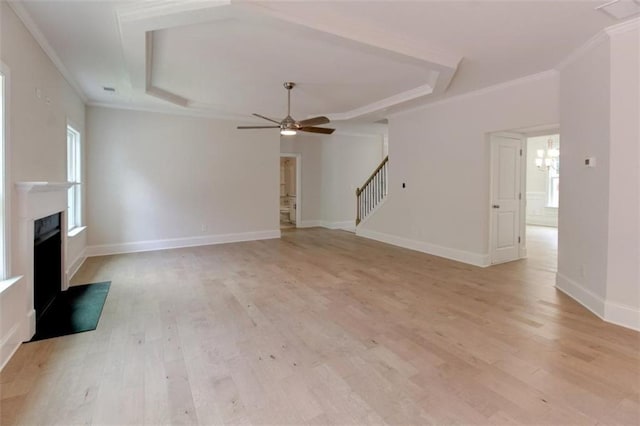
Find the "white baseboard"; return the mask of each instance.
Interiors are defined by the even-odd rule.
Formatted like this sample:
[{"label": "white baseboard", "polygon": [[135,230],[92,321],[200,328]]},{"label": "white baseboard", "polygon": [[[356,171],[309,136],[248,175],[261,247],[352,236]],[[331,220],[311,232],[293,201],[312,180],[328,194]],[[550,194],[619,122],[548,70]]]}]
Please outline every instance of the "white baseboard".
[{"label": "white baseboard", "polygon": [[306,221],[301,221],[295,225],[299,228],[322,227],[323,221],[319,220],[304,220]]},{"label": "white baseboard", "polygon": [[640,308],[621,304],[614,302],[608,301],[587,289],[582,285],[560,273],[556,273],[556,288],[575,300],[604,321],[635,330],[640,331]]},{"label": "white baseboard", "polygon": [[299,228],[322,227],[329,229],[340,229],[350,231],[355,231],[355,220],[343,221],[335,221],[335,222],[320,220],[309,220],[305,221],[302,221],[296,225]]},{"label": "white baseboard", "polygon": [[556,273],[556,288],[575,300],[600,318],[604,320],[605,306],[604,299],[594,293],[575,281],[572,280],[560,273]]},{"label": "white baseboard", "polygon": [[5,281],[0,293],[0,310],[2,310],[3,323],[0,323],[0,370],[4,367],[23,342],[29,340],[35,332],[35,312],[32,308],[28,314],[24,311],[25,305],[24,298],[26,295],[26,281],[22,275]]},{"label": "white baseboard", "polygon": [[201,246],[228,243],[280,238],[281,234],[279,229],[275,230],[261,231],[252,232],[225,234],[158,240],[145,241],[125,243],[88,246],[85,252],[87,257],[150,251],[187,247]]},{"label": "white baseboard", "polygon": [[628,328],[638,331],[640,331],[640,310],[631,306],[619,304],[614,302],[606,301],[604,309],[605,315],[605,321]]},{"label": "white baseboard", "polygon": [[18,349],[22,343],[22,339],[20,334],[21,328],[21,323],[16,323],[11,329],[3,339],[0,343],[0,371],[5,367],[8,362]]},{"label": "white baseboard", "polygon": [[80,268],[86,259],[87,258],[86,253],[86,248],[81,251],[81,252],[78,256],[71,264],[67,269],[66,273],[68,281],[70,281]]},{"label": "white baseboard", "polygon": [[441,246],[420,241],[405,238],[366,229],[361,229],[359,226],[356,231],[356,235],[409,249],[473,265],[475,266],[484,267],[490,266],[490,259],[488,254],[480,254]]},{"label": "white baseboard", "polygon": [[343,221],[333,222],[323,221],[321,226],[330,229],[339,229],[354,232],[356,227],[355,222],[355,220],[350,220],[348,221]]},{"label": "white baseboard", "polygon": [[382,199],[365,217],[361,219],[361,222],[357,225],[361,227],[368,222],[371,218],[375,216],[376,212],[381,209],[388,199],[390,195],[386,194]]},{"label": "white baseboard", "polygon": [[530,215],[532,216],[527,216],[526,220],[526,224],[529,225],[538,226],[553,227],[558,228],[558,220],[556,216],[556,218],[545,216],[536,216]]}]

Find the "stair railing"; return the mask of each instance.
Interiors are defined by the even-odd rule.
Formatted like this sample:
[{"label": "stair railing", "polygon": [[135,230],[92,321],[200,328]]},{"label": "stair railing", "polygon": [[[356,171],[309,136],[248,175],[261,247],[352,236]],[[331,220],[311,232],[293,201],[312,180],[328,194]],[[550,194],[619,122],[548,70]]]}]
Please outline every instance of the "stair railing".
[{"label": "stair railing", "polygon": [[356,226],[368,215],[372,212],[379,203],[383,200],[387,193],[388,157],[387,155],[375,170],[362,186],[356,189],[357,208],[356,209],[357,214],[356,221]]}]

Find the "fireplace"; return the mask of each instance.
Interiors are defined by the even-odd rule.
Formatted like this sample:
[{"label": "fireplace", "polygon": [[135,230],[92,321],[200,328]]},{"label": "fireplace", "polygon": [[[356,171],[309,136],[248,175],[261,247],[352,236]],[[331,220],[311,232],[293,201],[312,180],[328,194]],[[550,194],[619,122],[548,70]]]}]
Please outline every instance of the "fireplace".
[{"label": "fireplace", "polygon": [[56,296],[60,293],[62,284],[62,250],[61,213],[54,214],[34,221],[34,264],[33,269],[34,277],[33,281],[34,291],[34,308],[36,312],[36,329],[40,319],[50,306]]},{"label": "fireplace", "polygon": [[[19,310],[24,312],[19,331],[23,341],[29,341],[36,332],[36,319],[44,313],[55,294],[68,288],[68,280],[64,273],[67,235],[66,227],[67,191],[71,184],[64,182],[17,182],[16,186],[18,197],[18,229],[15,242],[17,249],[12,261],[18,274],[24,276],[23,287],[20,292],[23,299]],[[36,282],[47,282],[45,287],[36,289]]]}]

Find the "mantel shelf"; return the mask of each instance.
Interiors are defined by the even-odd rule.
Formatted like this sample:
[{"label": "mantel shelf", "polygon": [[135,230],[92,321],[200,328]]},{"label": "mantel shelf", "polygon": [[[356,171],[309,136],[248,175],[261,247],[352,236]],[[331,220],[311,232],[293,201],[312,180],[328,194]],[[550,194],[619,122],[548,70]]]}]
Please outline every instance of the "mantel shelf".
[{"label": "mantel shelf", "polygon": [[69,189],[73,184],[69,182],[18,182],[15,184],[19,192],[42,192],[63,191]]}]

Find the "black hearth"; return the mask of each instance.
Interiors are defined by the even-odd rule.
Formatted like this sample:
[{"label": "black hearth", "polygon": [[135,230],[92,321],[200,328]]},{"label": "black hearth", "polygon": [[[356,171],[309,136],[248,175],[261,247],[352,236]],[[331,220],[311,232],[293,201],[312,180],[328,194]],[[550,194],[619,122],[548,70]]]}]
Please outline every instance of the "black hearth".
[{"label": "black hearth", "polygon": [[34,237],[34,306],[36,313],[36,328],[38,328],[38,321],[42,317],[61,290],[62,278],[62,245],[61,222],[61,214],[57,213],[35,221]]}]

